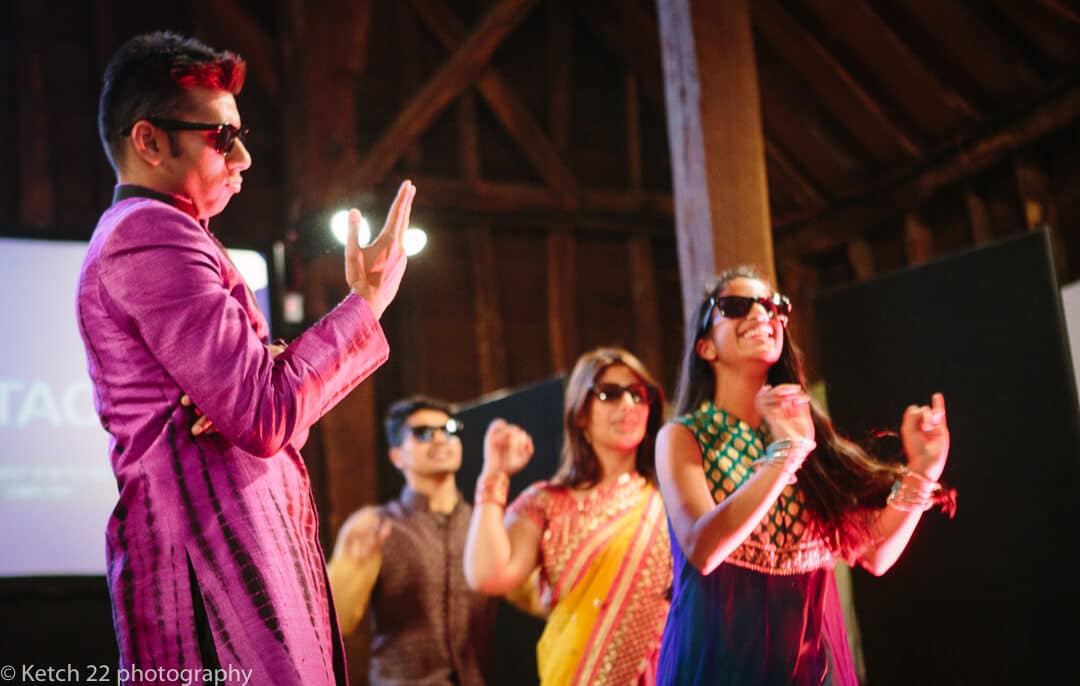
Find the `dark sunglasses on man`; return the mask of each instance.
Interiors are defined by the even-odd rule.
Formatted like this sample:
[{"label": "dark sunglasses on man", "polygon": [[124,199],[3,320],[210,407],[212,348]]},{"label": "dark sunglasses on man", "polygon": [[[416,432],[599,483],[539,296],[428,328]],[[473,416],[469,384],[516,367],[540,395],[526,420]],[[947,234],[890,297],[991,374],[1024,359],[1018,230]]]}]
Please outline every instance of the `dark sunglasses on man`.
[{"label": "dark sunglasses on man", "polygon": [[463,423],[458,420],[452,418],[442,425],[407,425],[406,428],[410,433],[414,439],[420,442],[429,442],[433,440],[436,431],[442,431],[447,438],[459,438],[463,428]]},{"label": "dark sunglasses on man", "polygon": [[[237,140],[245,142],[250,130],[246,127],[239,128],[227,123],[205,123],[157,118],[149,118],[145,120],[156,127],[166,131],[205,131],[213,133],[212,143],[214,150],[223,155],[228,155],[232,150]],[[130,126],[120,133],[125,136],[130,135],[134,126]]]},{"label": "dark sunglasses on man", "polygon": [[607,382],[598,382],[591,385],[589,390],[598,400],[605,403],[616,404],[622,401],[623,397],[628,393],[634,405],[646,404],[651,402],[655,395],[655,389],[643,382],[638,382],[625,386],[619,384]]},{"label": "dark sunglasses on man", "polygon": [[745,318],[750,312],[755,304],[761,305],[767,313],[770,318],[778,318],[785,326],[792,311],[792,304],[787,297],[779,293],[775,293],[769,297],[752,297],[732,295],[722,296],[714,294],[710,296],[709,305],[702,319],[699,336],[707,334],[712,324],[712,314],[714,306],[721,316],[731,319]]}]

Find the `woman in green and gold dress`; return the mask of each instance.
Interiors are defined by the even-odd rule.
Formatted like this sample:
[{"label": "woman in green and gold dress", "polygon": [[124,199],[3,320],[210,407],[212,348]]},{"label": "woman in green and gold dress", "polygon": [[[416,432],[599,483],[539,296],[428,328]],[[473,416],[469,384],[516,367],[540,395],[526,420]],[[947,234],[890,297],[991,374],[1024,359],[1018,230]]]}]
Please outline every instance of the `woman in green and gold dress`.
[{"label": "woman in green and gold dress", "polygon": [[799,354],[786,329],[791,303],[751,269],[742,267],[725,272],[697,307],[690,328],[677,397],[678,419],[662,428],[657,440],[657,474],[673,536],[674,594],[661,648],[658,683],[669,685],[857,685],[832,568],[838,558],[858,563],[875,575],[885,573],[904,550],[922,514],[935,503],[954,506],[954,494],[937,484],[948,455],[949,440],[943,396],[935,393],[929,406],[908,406],[900,430],[907,465],[878,461],[854,444],[837,436],[828,418],[809,401]]}]

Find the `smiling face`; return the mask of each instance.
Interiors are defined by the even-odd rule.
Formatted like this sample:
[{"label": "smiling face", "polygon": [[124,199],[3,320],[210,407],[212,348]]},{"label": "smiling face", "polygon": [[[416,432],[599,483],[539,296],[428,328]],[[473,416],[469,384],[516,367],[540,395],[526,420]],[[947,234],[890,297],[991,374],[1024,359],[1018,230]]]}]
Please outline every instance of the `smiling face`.
[{"label": "smiling face", "polygon": [[[716,307],[711,310],[712,321],[708,335],[697,342],[698,355],[708,361],[731,368],[747,364],[763,364],[769,367],[778,360],[782,352],[785,332],[783,319],[772,315],[761,303],[755,303],[744,317],[731,318],[721,315]],[[773,295],[772,289],[761,280],[743,277],[737,277],[728,282],[718,296],[730,295],[760,298],[767,298]]]},{"label": "smiling face", "polygon": [[409,415],[402,430],[403,438],[399,446],[390,449],[390,459],[397,468],[407,475],[420,476],[438,476],[455,473],[461,468],[462,448],[460,438],[448,435],[442,428],[431,432],[430,440],[422,440],[414,434],[414,429],[420,427],[445,427],[451,416],[442,411],[433,409],[421,409]]},{"label": "smiling face", "polygon": [[[611,394],[604,401],[593,391],[585,417],[585,428],[595,449],[606,447],[621,451],[634,451],[640,445],[646,434],[648,416],[650,407],[647,398],[637,403],[630,392]],[[643,383],[642,379],[626,365],[615,364],[606,368],[594,384],[615,384],[625,387]]]},{"label": "smiling face", "polygon": [[[235,194],[240,192],[242,183],[241,173],[250,167],[252,159],[244,143],[237,140],[228,155],[217,152],[213,143],[215,135],[214,131],[171,131],[167,133],[175,143],[175,154],[161,156],[161,175],[169,193],[190,197],[196,208],[200,219],[207,219],[220,213]],[[175,118],[184,121],[242,126],[234,96],[227,91],[195,87],[188,92],[188,107]]]}]

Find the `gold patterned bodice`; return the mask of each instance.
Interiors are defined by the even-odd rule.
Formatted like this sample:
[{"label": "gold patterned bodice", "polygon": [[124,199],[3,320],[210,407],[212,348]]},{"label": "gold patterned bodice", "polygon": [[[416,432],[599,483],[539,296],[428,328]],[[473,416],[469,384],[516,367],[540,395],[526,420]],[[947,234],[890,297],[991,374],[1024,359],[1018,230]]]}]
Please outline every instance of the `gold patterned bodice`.
[{"label": "gold patterned bodice", "polygon": [[[759,525],[750,535],[727,559],[730,564],[770,574],[800,574],[833,565],[834,553],[826,540],[816,534],[803,492],[796,484],[786,486]],[[694,433],[702,454],[704,470],[714,501],[719,503],[738,489],[753,473],[753,461],[764,455],[769,436],[765,425],[756,430],[747,423],[707,401],[693,412],[675,419]]]}]

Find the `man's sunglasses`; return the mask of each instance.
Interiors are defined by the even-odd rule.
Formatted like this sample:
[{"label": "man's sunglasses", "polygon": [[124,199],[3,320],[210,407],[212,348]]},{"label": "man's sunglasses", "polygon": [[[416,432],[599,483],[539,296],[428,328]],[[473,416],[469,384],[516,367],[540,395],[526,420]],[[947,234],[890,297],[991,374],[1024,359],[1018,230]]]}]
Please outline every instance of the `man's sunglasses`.
[{"label": "man's sunglasses", "polygon": [[638,405],[651,402],[655,396],[655,389],[643,382],[639,382],[624,386],[615,383],[603,382],[596,382],[590,387],[590,391],[600,402],[615,404],[621,402],[625,394],[629,394],[633,404]]},{"label": "man's sunglasses", "polygon": [[[202,123],[168,119],[149,118],[145,120],[165,131],[205,131],[214,132],[213,147],[220,154],[227,155],[231,152],[237,140],[245,142],[250,130],[246,127],[239,128],[227,123]],[[129,127],[123,131],[121,135],[130,135],[133,127]]]},{"label": "man's sunglasses", "polygon": [[736,319],[747,316],[755,304],[761,305],[768,314],[769,318],[779,318],[785,325],[793,309],[790,300],[785,296],[779,293],[775,293],[770,297],[751,297],[731,295],[725,296],[712,295],[702,320],[700,330],[700,336],[705,335],[711,327],[713,307],[722,317]]},{"label": "man's sunglasses", "polygon": [[406,428],[410,433],[414,439],[420,442],[428,442],[433,440],[436,431],[441,431],[445,434],[447,438],[454,438],[459,437],[463,429],[463,423],[455,419],[450,419],[443,425],[407,425]]}]

